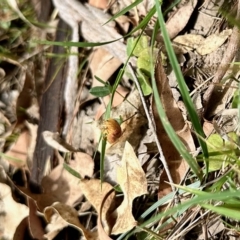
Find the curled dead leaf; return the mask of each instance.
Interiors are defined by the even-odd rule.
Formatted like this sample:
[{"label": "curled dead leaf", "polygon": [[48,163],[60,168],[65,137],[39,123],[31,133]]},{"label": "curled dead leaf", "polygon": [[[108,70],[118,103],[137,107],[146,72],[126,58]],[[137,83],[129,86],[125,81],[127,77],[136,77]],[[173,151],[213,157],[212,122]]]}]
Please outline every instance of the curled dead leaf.
[{"label": "curled dead leaf", "polygon": [[101,222],[103,223],[104,227],[104,231],[109,234],[113,224],[115,223],[110,215],[111,209],[114,202],[115,193],[113,191],[106,199],[106,195],[112,190],[112,186],[108,183],[104,182],[101,185],[101,181],[97,179],[91,179],[89,180],[82,180],[79,184],[83,193],[96,210],[101,218]]},{"label": "curled dead leaf", "polygon": [[[45,208],[44,213],[44,215],[47,221],[52,223],[54,225],[54,221],[58,223],[60,230],[66,226],[69,225],[74,227],[80,230],[84,235],[87,240],[98,239],[97,232],[92,232],[86,229],[80,222],[78,218],[78,212],[73,208],[67,205],[62,203],[57,202],[52,205],[52,206]],[[56,226],[53,226],[54,227],[56,228]]]}]

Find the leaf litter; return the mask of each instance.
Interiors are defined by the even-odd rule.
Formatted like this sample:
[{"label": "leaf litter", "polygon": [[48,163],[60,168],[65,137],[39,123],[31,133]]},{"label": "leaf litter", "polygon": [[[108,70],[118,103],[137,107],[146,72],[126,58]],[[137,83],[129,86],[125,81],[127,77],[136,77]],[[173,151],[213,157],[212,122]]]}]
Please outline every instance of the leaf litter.
[{"label": "leaf litter", "polygon": [[[111,95],[98,98],[89,93],[89,88],[114,84],[118,70],[127,59],[127,45],[122,41],[96,48],[82,57],[86,53],[79,51],[78,60],[86,60],[78,75],[76,67],[73,72],[67,71],[71,76],[72,84],[68,84],[70,98],[65,98],[67,109],[60,109],[62,115],[58,117],[57,130],[46,128],[37,135],[37,126],[43,115],[38,116],[39,106],[43,102],[45,90],[42,81],[46,72],[40,70],[47,63],[44,50],[39,45],[39,53],[34,53],[34,46],[24,42],[26,38],[31,40],[31,36],[25,31],[31,29],[37,39],[47,36],[54,40],[55,30],[44,29],[40,34],[29,20],[31,8],[25,9],[22,4],[17,5],[15,1],[7,1],[9,5],[14,6],[15,13],[7,5],[3,8],[15,17],[6,19],[6,13],[1,12],[0,18],[5,20],[6,25],[1,23],[0,42],[3,43],[0,67],[2,74],[0,88],[1,125],[3,129],[1,133],[1,154],[0,200],[2,204],[0,210],[0,239],[23,239],[27,231],[30,239],[59,239],[63,230],[70,226],[76,228],[87,239],[114,239],[118,235],[133,229],[139,224],[138,218],[147,208],[143,203],[152,198],[160,200],[172,191],[161,163],[158,159],[157,150],[152,133],[149,129],[140,97],[126,71],[113,99],[110,119],[123,119],[120,124],[121,134],[107,145],[104,166],[104,183],[99,180],[99,160],[98,155],[101,151],[100,135],[105,119],[104,114]],[[176,54],[182,66],[190,92],[195,88],[200,97],[208,86],[202,84],[210,74],[214,74],[214,67],[205,75],[205,67],[219,65],[229,39],[233,33],[231,24],[225,22],[217,27],[216,21],[220,21],[219,8],[206,2],[201,7],[197,1],[181,2],[168,13],[166,25],[170,36],[176,46]],[[121,33],[128,33],[132,27],[136,27],[154,5],[153,1],[143,1],[121,18],[116,19],[117,25],[113,22],[106,26],[102,26],[111,16],[98,9],[103,9],[113,14],[133,3],[126,0],[110,5],[104,1],[90,1],[88,5],[82,5],[79,1],[72,0],[65,6],[55,0],[55,6],[63,17],[62,7],[69,12],[74,21],[81,21],[81,37],[90,42],[102,42],[122,37]],[[197,154],[196,144],[187,113],[185,117],[179,108],[182,102],[176,82],[169,74],[171,69],[167,61],[161,76],[156,77],[159,94],[170,123],[186,147],[193,155]],[[137,69],[142,87],[146,89],[146,100],[154,118],[158,137],[175,183],[179,184],[187,173],[189,168],[186,162],[175,149],[163,127],[156,110],[156,104],[151,98],[151,86],[145,75]],[[207,141],[210,154],[220,151],[238,150],[237,139],[235,133],[220,135],[216,123],[207,121],[212,116],[205,113],[203,125],[207,136],[215,130],[218,134],[211,135]],[[36,192],[29,179],[33,177],[34,160],[32,148],[37,148],[35,144],[40,135],[45,137],[41,151],[50,146],[53,150],[53,155],[46,159],[46,165],[38,169],[43,175]],[[149,37],[144,36],[140,53],[131,58],[134,67],[144,69],[144,74],[148,74]],[[237,160],[237,154],[230,154],[228,159],[216,156],[211,156],[210,171],[227,169],[229,162],[233,165]],[[217,116],[229,106],[234,93],[232,86],[238,87],[227,83],[227,92],[218,106],[211,114]],[[21,21],[25,28],[20,30],[20,34],[13,40],[11,31],[16,31],[14,19]],[[232,121],[230,125],[218,118],[227,133],[236,130],[236,122]],[[64,162],[81,176],[81,180],[64,167]],[[32,54],[25,62],[20,62],[28,48]],[[165,49],[156,45],[156,58],[159,48],[163,51],[162,56],[166,55]],[[40,13],[41,21],[51,25],[50,18],[46,21]],[[158,44],[162,44],[162,35],[157,33]],[[12,39],[10,45],[5,45],[4,39]],[[145,33],[152,32],[150,23]],[[21,133],[17,139],[13,134],[17,132]],[[65,22],[72,22],[67,15]],[[80,216],[85,213],[89,220]],[[169,85],[168,78],[175,83]],[[199,112],[204,103],[198,105]],[[223,140],[224,136],[230,136],[228,140]],[[188,229],[186,235],[194,230]],[[239,74],[235,69],[235,78]],[[38,110],[32,113],[32,107]],[[208,227],[214,226],[214,220]],[[120,186],[120,193],[115,191]],[[97,28],[92,25],[95,20]],[[192,24],[193,16],[196,21]],[[140,49],[136,48],[135,53]]]}]

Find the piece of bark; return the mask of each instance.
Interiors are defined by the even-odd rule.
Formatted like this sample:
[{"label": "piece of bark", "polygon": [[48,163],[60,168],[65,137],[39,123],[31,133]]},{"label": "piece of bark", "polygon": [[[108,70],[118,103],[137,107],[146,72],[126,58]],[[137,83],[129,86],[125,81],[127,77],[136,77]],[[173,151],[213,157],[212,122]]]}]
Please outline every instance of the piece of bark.
[{"label": "piece of bark", "polygon": [[[239,50],[240,44],[240,33],[239,26],[235,25],[232,32],[228,45],[221,62],[214,77],[212,81],[212,83],[206,91],[203,96],[204,112],[204,118],[210,118],[209,114],[211,114],[221,100],[224,95],[225,91],[226,93],[226,87],[225,89],[221,86],[218,84],[223,78],[229,68],[229,67]],[[238,6],[236,20],[240,20],[240,3],[239,1]],[[227,84],[227,88],[229,87]]]},{"label": "piece of bark", "polygon": [[[50,61],[45,79],[45,88],[44,92],[42,96],[40,108],[40,118],[39,123],[37,140],[33,160],[33,166],[31,170],[31,182],[33,186],[39,187],[44,173],[46,163],[48,159],[53,160],[54,153],[54,149],[47,145],[42,136],[42,132],[48,130],[46,131],[58,132],[60,129],[62,112],[64,103],[63,94],[64,90],[65,82],[64,82],[67,69],[66,63],[62,62],[62,65],[59,70],[59,67],[61,63],[59,59],[55,57],[50,59]],[[56,36],[56,41],[61,42],[65,41],[67,35],[66,33],[69,29],[68,25],[64,22],[61,19],[58,24]],[[53,52],[55,55],[60,54],[65,54],[67,50],[60,46],[53,46]]]},{"label": "piece of bark", "polygon": [[51,12],[53,9],[52,2],[48,0],[31,0],[31,3],[36,13],[38,21],[44,23],[45,23],[49,20],[51,13]]}]

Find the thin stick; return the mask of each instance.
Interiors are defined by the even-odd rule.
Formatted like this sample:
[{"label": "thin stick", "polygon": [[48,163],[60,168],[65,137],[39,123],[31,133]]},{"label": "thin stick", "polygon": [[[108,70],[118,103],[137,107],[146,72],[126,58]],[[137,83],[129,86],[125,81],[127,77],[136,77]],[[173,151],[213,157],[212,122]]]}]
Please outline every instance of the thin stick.
[{"label": "thin stick", "polygon": [[160,160],[162,163],[166,172],[168,179],[171,184],[172,191],[176,191],[175,187],[173,185],[174,183],[169,169],[164,155],[162,149],[161,145],[159,141],[155,130],[153,121],[149,113],[149,111],[145,100],[143,94],[142,90],[139,83],[132,66],[131,63],[128,63],[128,67],[138,89],[143,106],[148,120],[149,126],[153,133],[155,138],[156,143],[160,156]]}]

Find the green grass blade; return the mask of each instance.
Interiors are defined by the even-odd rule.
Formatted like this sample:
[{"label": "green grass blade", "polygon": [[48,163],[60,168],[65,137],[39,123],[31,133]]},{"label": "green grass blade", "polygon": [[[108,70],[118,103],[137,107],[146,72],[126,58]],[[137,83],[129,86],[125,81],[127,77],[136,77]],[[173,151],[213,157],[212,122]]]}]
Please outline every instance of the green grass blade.
[{"label": "green grass blade", "polygon": [[[144,18],[131,32],[124,36],[126,37],[131,35],[137,31],[141,29],[145,29],[145,28],[151,19],[154,15],[156,11],[156,7],[154,6],[148,13]],[[168,14],[166,13],[168,12],[181,1],[179,0],[175,0],[166,10],[164,14]]]},{"label": "green grass blade", "polygon": [[[143,213],[142,214],[138,220],[140,221],[147,217],[149,214],[156,210],[161,206],[165,204],[169,201],[173,199],[175,194],[176,193],[172,192],[160,199],[150,207]],[[194,183],[187,186],[188,189],[196,189],[200,187],[201,182],[199,181],[195,182]],[[178,192],[179,195],[184,193],[187,192],[185,189],[180,189]]]},{"label": "green grass blade", "polygon": [[72,168],[67,164],[64,162],[63,164],[63,168],[71,174],[76,177],[82,180],[83,179],[81,175]]},{"label": "green grass blade", "polygon": [[93,47],[105,45],[115,42],[121,39],[121,38],[110,41],[104,42],[72,42],[66,41],[62,42],[52,41],[36,40],[31,41],[34,43],[35,43],[47,45],[53,45],[67,47],[77,47],[81,48],[88,47]]},{"label": "green grass blade", "polygon": [[137,0],[135,1],[131,4],[117,13],[112,17],[105,23],[102,25],[105,25],[111,21],[112,21],[119,17],[120,16],[124,15],[125,13],[129,11],[143,1],[144,0]]},{"label": "green grass blade", "polygon": [[175,73],[176,77],[182,97],[190,117],[194,128],[198,136],[198,140],[206,159],[208,156],[208,152],[206,144],[204,140],[205,135],[203,131],[192,101],[189,95],[188,90],[181,71],[175,54],[170,41],[165,25],[162,12],[160,5],[158,1],[154,1],[156,2],[156,9],[158,14],[158,18],[159,24],[160,25],[163,37],[167,52],[173,69]]},{"label": "green grass blade", "polygon": [[225,216],[231,218],[235,220],[240,220],[240,211],[239,206],[235,207],[227,206],[215,206],[208,204],[201,204],[201,206],[214,212],[220,215]]},{"label": "green grass blade", "polygon": [[[195,197],[190,200],[187,201],[167,210],[167,211],[159,213],[159,214],[149,219],[143,223],[138,226],[144,227],[155,222],[157,222],[163,218],[173,216],[182,211],[182,209],[188,209],[191,207],[201,204],[206,204],[207,201],[211,201],[222,202],[228,201],[230,199],[236,198],[240,195],[240,191],[236,191],[227,191],[215,193],[206,193],[200,196]],[[130,235],[132,235],[136,231],[134,230],[127,234],[124,234],[125,239],[128,239]],[[118,239],[118,240],[123,239],[122,234]],[[170,218],[171,221],[173,221],[173,218]]]},{"label": "green grass blade", "polygon": [[[154,69],[152,60],[150,58],[152,67],[151,75],[154,99],[155,100],[158,113],[164,127],[169,137],[177,150],[180,154],[187,162],[189,166],[192,170],[198,177],[200,179],[202,179],[202,172],[197,162],[188,151],[187,149],[177,135],[168,120],[161,102],[156,83],[154,75],[155,74],[153,69]],[[156,23],[154,29],[152,36],[151,45],[153,47],[156,35],[158,23]]]},{"label": "green grass blade", "polygon": [[104,160],[105,156],[106,144],[107,144],[105,136],[104,138],[103,136],[102,141],[101,153],[100,158],[100,176],[101,184],[103,183],[104,175]]},{"label": "green grass blade", "polygon": [[169,137],[177,150],[181,155],[187,162],[192,171],[193,171],[200,180],[202,179],[202,172],[197,162],[196,161],[188,151],[184,144],[182,142],[177,135],[169,122],[164,110],[164,109],[160,100],[160,97],[157,89],[156,82],[154,79],[154,76],[152,76],[152,85],[153,89],[154,99],[156,103],[158,113],[164,127]]},{"label": "green grass blade", "polygon": [[240,191],[239,190],[237,191],[227,191],[215,193],[209,193],[205,194],[202,196],[198,196],[190,200],[178,205],[177,206],[170,209],[165,212],[163,212],[148,220],[139,226],[144,227],[153,222],[156,221],[160,220],[163,217],[169,216],[179,211],[183,208],[189,208],[192,206],[197,205],[203,203],[207,201],[213,201],[211,200],[218,201],[224,201],[232,198],[236,198],[240,195]]},{"label": "green grass blade", "polygon": [[[158,17],[164,39],[164,40],[169,57],[171,63],[174,71],[176,75],[180,90],[185,103],[188,111],[193,122],[196,126],[197,131],[196,131],[200,136],[204,137],[204,132],[203,134],[202,128],[198,119],[198,117],[191,99],[188,92],[188,88],[187,87],[181,71],[175,54],[170,41],[165,25],[161,9],[158,3],[155,4],[158,5],[157,12],[158,10]],[[204,141],[204,145],[206,145],[205,143]]]},{"label": "green grass blade", "polygon": [[148,23],[151,19],[155,13],[156,12],[156,8],[154,7],[153,7],[144,18],[131,32],[125,35],[125,37],[132,35],[132,34],[141,29],[145,29],[145,27],[146,27]]},{"label": "green grass blade", "polygon": [[[152,67],[151,74],[153,93],[153,94],[157,109],[158,113],[164,128],[175,147],[182,157],[186,160],[188,164],[191,169],[200,180],[202,179],[202,172],[197,162],[188,151],[184,144],[182,142],[177,135],[169,122],[164,109],[161,102],[156,83],[154,73],[155,75],[152,58],[150,58]],[[155,35],[155,32],[153,32],[153,35]]]},{"label": "green grass blade", "polygon": [[22,163],[23,165],[24,161],[18,158],[12,157],[13,156],[8,156],[8,155],[1,152],[0,151],[0,156],[6,159],[7,160],[12,161],[18,163]]}]

